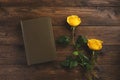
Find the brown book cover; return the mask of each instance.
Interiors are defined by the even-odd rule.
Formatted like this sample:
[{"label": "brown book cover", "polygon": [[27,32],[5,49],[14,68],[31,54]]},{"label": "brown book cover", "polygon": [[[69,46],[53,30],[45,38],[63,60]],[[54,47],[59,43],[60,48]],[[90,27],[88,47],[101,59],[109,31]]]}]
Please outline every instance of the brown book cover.
[{"label": "brown book cover", "polygon": [[22,21],[21,20],[21,24],[23,36],[25,47],[27,61],[28,65],[40,63],[42,63],[54,60],[56,56],[56,52],[54,40],[53,31],[51,21],[52,20],[48,17],[39,17],[41,18],[28,20]]}]

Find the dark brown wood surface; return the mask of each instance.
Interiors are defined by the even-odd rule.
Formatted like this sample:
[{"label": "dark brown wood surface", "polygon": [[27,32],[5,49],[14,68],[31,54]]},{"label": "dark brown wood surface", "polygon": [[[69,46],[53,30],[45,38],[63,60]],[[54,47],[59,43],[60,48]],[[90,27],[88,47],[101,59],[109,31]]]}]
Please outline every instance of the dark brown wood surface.
[{"label": "dark brown wood surface", "polygon": [[22,36],[20,24],[20,20],[25,20],[29,19],[38,18],[41,16],[49,16],[51,17],[53,26],[55,39],[56,39],[61,35],[65,34],[66,35],[71,35],[70,31],[66,28],[66,18],[68,15],[75,14],[81,17],[82,21],[82,23],[76,31],[76,36],[80,34],[84,35],[89,38],[96,38],[100,39],[104,41],[103,51],[104,55],[99,57],[97,66],[98,65],[101,69],[98,73],[101,78],[100,80],[120,80],[120,27],[120,0],[0,0],[0,80],[81,80],[82,75],[82,71],[78,69],[74,69],[69,71],[67,71],[60,67],[59,62],[60,64],[60,61],[64,60],[66,55],[69,55],[72,51],[72,47],[70,46],[63,48],[57,45],[56,46],[58,56],[57,57],[55,61],[48,63],[40,64],[29,66],[27,66],[26,61],[24,46]]}]

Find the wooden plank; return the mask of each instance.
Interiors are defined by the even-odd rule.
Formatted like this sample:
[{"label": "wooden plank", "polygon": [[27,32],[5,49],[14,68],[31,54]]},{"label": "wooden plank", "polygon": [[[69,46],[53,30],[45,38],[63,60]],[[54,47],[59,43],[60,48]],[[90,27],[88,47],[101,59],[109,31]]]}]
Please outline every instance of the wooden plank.
[{"label": "wooden plank", "polygon": [[[7,46],[3,45],[1,46],[0,47],[0,65],[28,65],[26,64],[26,60],[24,46],[20,46],[6,45]],[[105,46],[104,45],[103,50],[104,55],[99,57],[98,60],[98,64],[101,65],[118,65],[118,64],[120,60],[119,58],[120,56],[119,52],[120,54],[119,48],[120,46]],[[57,64],[58,64],[62,61],[64,60],[66,55],[70,55],[72,52],[73,51],[72,46],[69,46],[65,48],[59,46],[55,46],[57,47],[57,51],[56,49],[58,55],[55,61],[53,62]]]},{"label": "wooden plank", "polygon": [[[114,66],[99,66],[102,67],[103,70],[102,71],[104,72],[98,73],[100,75],[101,79],[102,80],[119,80],[120,79],[119,75],[120,76],[119,72],[120,73],[119,67],[120,69],[120,65],[115,65],[117,66],[112,65]],[[112,72],[111,70],[112,68]]]},{"label": "wooden plank", "polygon": [[[119,56],[120,58],[120,54],[118,53],[120,53],[119,48],[119,46],[103,46],[102,52],[105,53],[103,55],[99,56],[98,60],[98,64],[101,65],[118,65],[119,61],[120,61]],[[57,52],[59,55],[58,56],[60,57],[57,58],[59,62],[60,61],[64,60],[66,55],[70,55],[72,53],[73,49],[73,47],[71,46],[69,46],[65,48],[58,45],[57,46]]]},{"label": "wooden plank", "polygon": [[[0,75],[1,80],[7,79],[9,78],[10,80],[18,78],[21,80],[22,79],[31,79],[29,80],[36,79],[46,79],[50,78],[51,79],[56,78],[54,79],[58,80],[63,78],[59,78],[64,74],[65,76],[63,80],[65,79],[69,79],[70,74],[71,75],[75,74],[72,78],[80,78],[81,72],[79,72],[75,70],[70,73],[71,72],[66,72],[62,69],[60,67],[59,62],[56,62],[43,64],[39,65],[41,64],[31,66],[27,66],[26,64],[25,55],[24,51],[23,46],[18,46],[2,45],[4,46],[0,46],[0,62],[2,62],[2,64],[0,64]],[[103,51],[106,55],[103,57],[100,58],[103,60],[98,60],[103,62],[98,62],[100,66],[103,70],[102,71],[104,72],[100,73],[100,75],[103,79],[108,80],[106,79],[113,80],[113,79],[117,80],[118,76],[117,78],[119,72],[118,72],[119,67],[118,62],[119,64],[119,56],[120,58],[119,52],[120,54],[119,48],[120,46],[104,46]],[[69,49],[68,47],[64,49],[59,47],[57,47],[57,50],[58,54],[59,54],[57,59],[64,59],[60,56],[64,56],[64,58],[66,53],[70,52],[71,46]],[[117,62],[114,61],[118,60],[117,61]],[[6,58],[6,63],[5,61]],[[21,62],[23,63],[20,63]],[[71,80],[71,78],[70,79]]]},{"label": "wooden plank", "polygon": [[[98,26],[79,26],[76,31],[76,36],[81,35],[83,35],[87,37],[88,38],[95,38],[100,39],[104,41],[104,45],[119,45],[120,37],[119,39],[120,32],[119,34],[120,30],[119,25],[118,27],[112,26],[114,27],[100,26],[102,27]],[[59,36],[67,34],[65,35],[68,35],[72,32],[68,31],[65,27],[59,27],[59,30],[58,27],[56,27],[55,29],[54,27],[54,32],[55,38],[56,40]]]},{"label": "wooden plank", "polygon": [[[37,80],[41,79],[44,80],[66,80],[70,79],[68,80],[73,80],[75,79],[80,80],[82,76],[83,71],[78,68],[79,69],[68,70],[68,71],[63,69],[59,67],[60,68],[56,68],[54,67],[55,63],[54,65],[49,64],[52,66],[46,67],[47,66],[41,67],[43,65],[31,66],[32,67],[18,65],[14,65],[0,66],[0,79],[2,80],[16,80],[14,79],[21,80],[34,80],[32,79]],[[119,76],[119,71],[120,73],[119,68],[120,66],[111,65],[107,65],[105,66],[100,66],[102,71],[98,72],[98,73],[101,78],[101,80],[118,80],[120,79]],[[2,79],[1,79],[1,75],[4,78]]]},{"label": "wooden plank", "polygon": [[34,7],[36,8],[32,7],[2,7],[0,10],[1,14],[0,15],[0,24],[1,26],[6,25],[18,25],[21,19],[22,20],[31,19],[35,18],[39,18],[41,16],[47,16],[51,17],[53,26],[59,26],[57,25],[61,26],[66,25],[66,18],[68,15],[75,14],[81,17],[82,21],[81,25],[90,25],[92,26],[101,25],[105,26],[106,25],[112,26],[113,25],[119,26],[120,24],[120,13],[119,15],[120,11],[120,7],[91,7],[63,7],[65,8],[61,7]]},{"label": "wooden plank", "polygon": [[[120,45],[119,40],[120,42],[120,37],[119,39],[120,33],[119,34],[120,30],[119,26],[113,26],[109,27],[105,26],[81,26],[77,28],[76,32],[76,36],[81,35],[83,35],[87,37],[88,38],[95,38],[100,39],[104,41],[104,45]],[[0,30],[0,44],[4,44],[19,45],[23,45],[22,33],[21,32],[20,26],[15,26],[11,27],[13,26],[9,27],[11,26],[3,27],[1,25]],[[53,30],[54,34],[55,40],[62,35],[69,35],[69,36],[71,35],[71,31],[70,31],[64,26],[55,26],[53,27],[54,31]]]},{"label": "wooden plank", "polygon": [[[70,79],[68,80],[76,79],[76,78],[80,79],[81,75],[81,73],[77,71],[71,71],[72,73],[65,71],[64,69],[52,68],[53,66],[51,65],[52,67],[47,67],[43,68],[45,67],[39,67],[41,66],[35,67],[35,66],[33,67],[29,67],[25,66],[24,68],[23,65],[21,69],[20,67],[22,66],[18,67],[20,66],[17,67],[16,65],[16,67],[12,66],[7,67],[7,65],[5,68],[1,68],[0,70],[3,70],[0,72],[2,75],[0,76],[5,75],[6,75],[6,78],[10,80],[16,79],[19,80],[28,80],[26,79],[30,80],[34,80],[32,79],[37,80],[41,79],[44,80],[49,80],[47,79],[52,80],[59,80]],[[8,71],[5,73],[3,73],[3,71]],[[69,77],[72,76],[72,78]],[[74,76],[73,74],[74,72]],[[10,73],[12,74],[9,74]]]},{"label": "wooden plank", "polygon": [[81,6],[120,6],[120,1],[118,0],[83,0],[85,1],[81,0],[68,0],[70,1],[66,0],[61,0],[63,1],[55,0],[0,0],[1,5],[4,6],[55,6],[53,7],[63,6],[61,7],[70,6],[74,7],[78,6],[76,7]]}]

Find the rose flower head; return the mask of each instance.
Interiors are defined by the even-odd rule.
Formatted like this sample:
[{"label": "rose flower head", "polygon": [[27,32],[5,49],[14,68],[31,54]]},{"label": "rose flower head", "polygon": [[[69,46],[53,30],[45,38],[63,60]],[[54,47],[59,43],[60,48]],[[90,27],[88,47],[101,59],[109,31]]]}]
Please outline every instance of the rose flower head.
[{"label": "rose flower head", "polygon": [[67,17],[67,23],[72,27],[77,27],[79,24],[80,26],[81,20],[77,15],[71,15]]},{"label": "rose flower head", "polygon": [[88,39],[88,44],[87,42],[88,47],[92,50],[101,50],[102,49],[102,45],[103,41],[96,39]]}]

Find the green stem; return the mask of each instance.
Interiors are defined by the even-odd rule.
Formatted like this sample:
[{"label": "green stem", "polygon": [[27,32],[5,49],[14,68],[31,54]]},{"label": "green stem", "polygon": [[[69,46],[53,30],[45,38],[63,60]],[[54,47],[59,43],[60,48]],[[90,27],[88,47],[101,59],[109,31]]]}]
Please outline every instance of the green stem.
[{"label": "green stem", "polygon": [[96,51],[92,51],[92,55],[94,56],[95,52]]},{"label": "green stem", "polygon": [[92,80],[92,74],[95,64],[95,51],[92,51],[91,64],[92,65],[88,79],[88,80]]},{"label": "green stem", "polygon": [[95,62],[95,51],[92,51],[92,64],[94,68]]},{"label": "green stem", "polygon": [[90,71],[87,71],[85,77],[86,75],[87,80],[92,80],[92,72],[94,68],[95,62],[95,51],[92,51],[91,63],[91,67],[92,66]]},{"label": "green stem", "polygon": [[75,47],[75,28],[73,26],[72,31],[72,42]]}]

